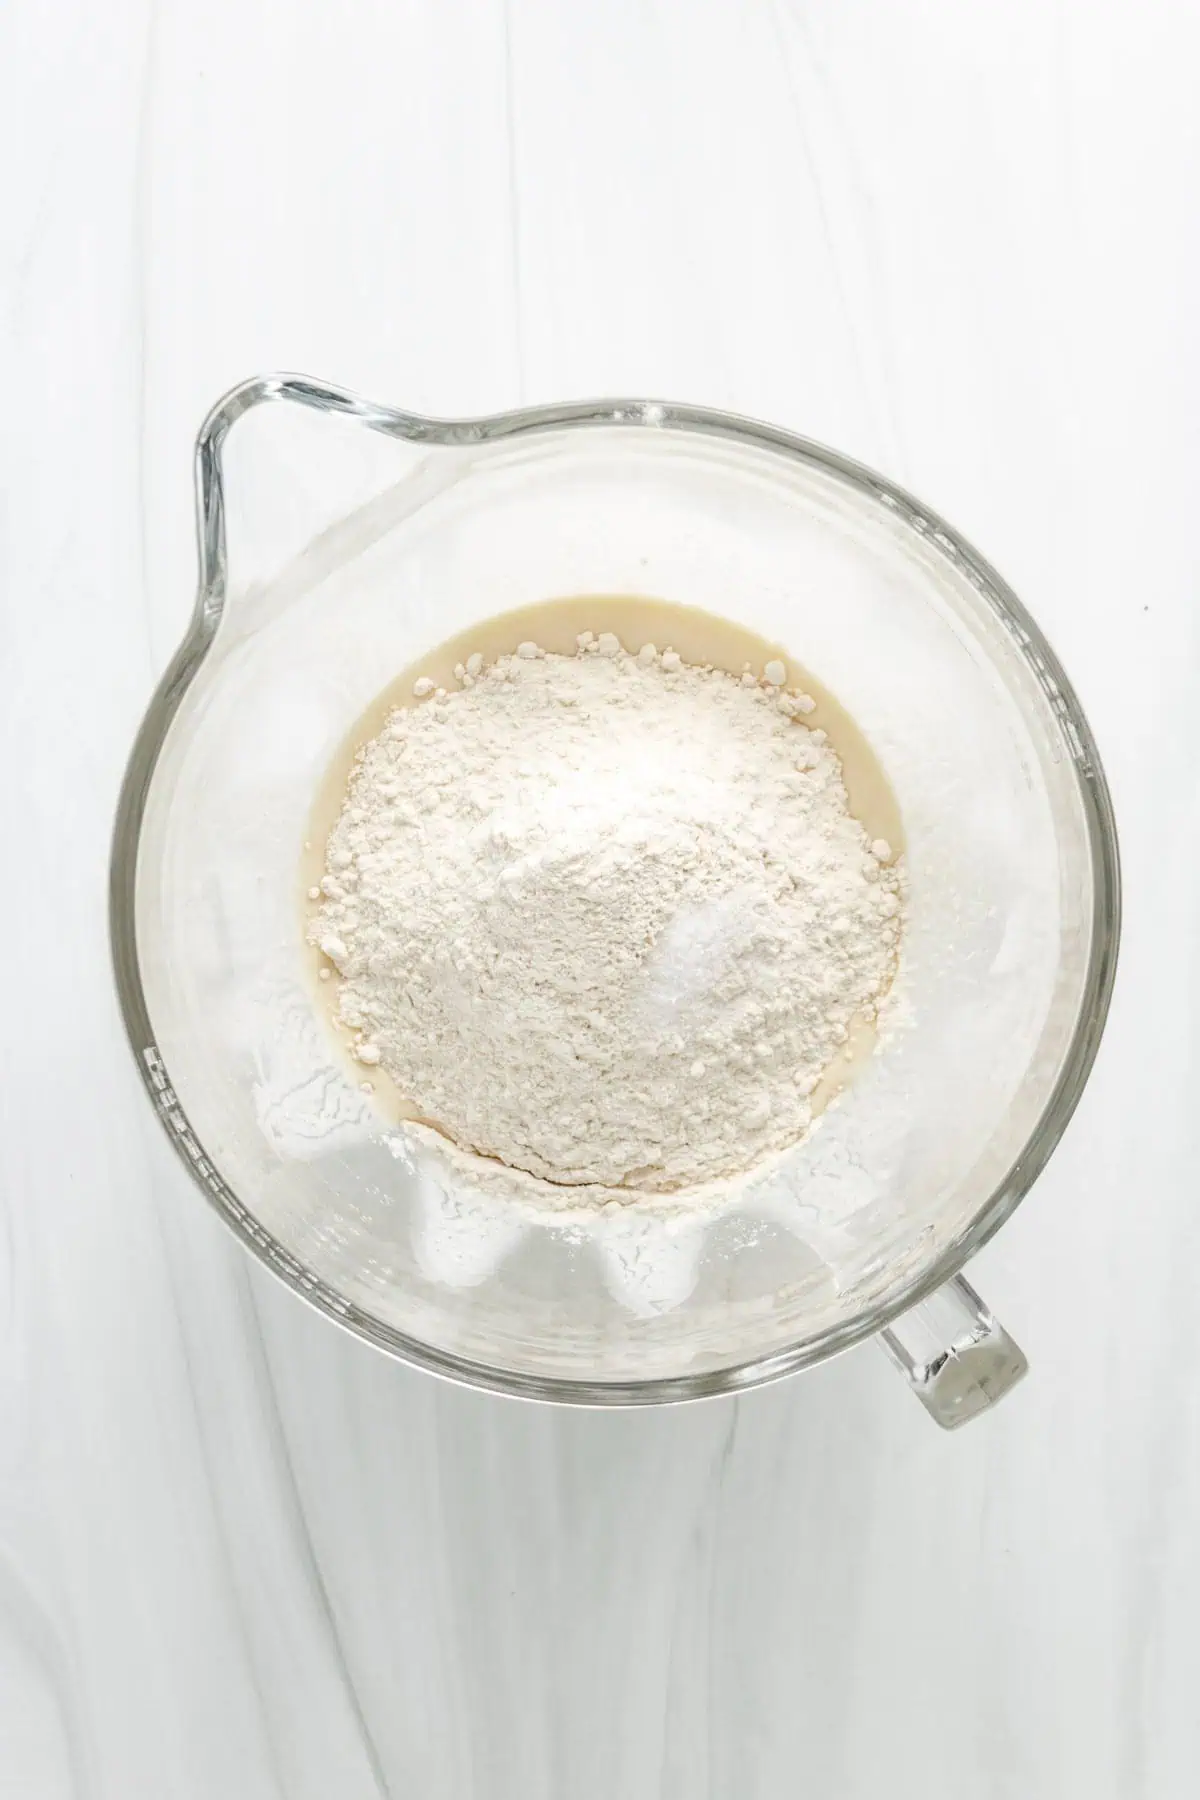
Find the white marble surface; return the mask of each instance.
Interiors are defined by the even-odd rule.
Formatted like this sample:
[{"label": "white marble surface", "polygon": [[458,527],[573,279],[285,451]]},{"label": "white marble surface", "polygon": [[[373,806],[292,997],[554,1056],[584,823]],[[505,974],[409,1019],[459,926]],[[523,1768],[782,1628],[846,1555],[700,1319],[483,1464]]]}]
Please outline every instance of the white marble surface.
[{"label": "white marble surface", "polygon": [[[1200,844],[1194,741],[1200,396],[1196,9],[1166,1],[748,0],[207,0],[11,0],[0,21],[5,520],[0,546],[5,993],[0,1121],[0,1793],[8,1800],[785,1800],[1184,1800],[1200,1762],[1200,1413],[1190,1310],[1200,1236],[1195,1174]],[[1035,1366],[1021,1393],[957,1438],[938,1434],[872,1348],[742,1401],[631,1415],[576,1415],[463,1393],[392,1365],[311,1315],[228,1242],[174,1162],[133,1076],[109,984],[103,899],[110,812],[129,738],[192,600],[190,441],[207,404],[237,378],[268,367],[295,367],[413,407],[453,413],[605,391],[658,392],[781,420],[886,469],[950,516],[1004,569],[1057,643],[1101,737],[1124,833],[1129,926],[1114,1016],[1092,1085],[1053,1167],[977,1272]]]}]

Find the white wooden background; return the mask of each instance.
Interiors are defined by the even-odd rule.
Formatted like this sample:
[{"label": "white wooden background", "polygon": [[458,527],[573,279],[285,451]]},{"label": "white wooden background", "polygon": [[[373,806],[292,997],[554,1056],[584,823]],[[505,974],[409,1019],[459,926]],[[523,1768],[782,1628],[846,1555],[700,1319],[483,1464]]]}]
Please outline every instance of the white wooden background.
[{"label": "white wooden background", "polygon": [[[1198,977],[1197,589],[1200,572],[1200,150],[1196,98],[1200,13],[1175,0],[250,0],[11,0],[0,14],[0,311],[5,519],[0,544],[0,1032],[0,1795],[24,1800],[1180,1800],[1200,1784],[1200,1385],[1196,1372]],[[900,478],[956,522],[1008,574],[1060,649],[1101,737],[1123,828],[1129,920],[1118,1000],[1094,1081],[1053,1167],[977,1272],[1035,1366],[1021,1393],[957,1439],[938,1434],[872,1348],[744,1400],[634,1415],[577,1415],[467,1394],[394,1366],[335,1332],[248,1264],[177,1169],[135,1082],[110,987],[102,895],[111,808],[129,738],[192,602],[190,440],[207,405],[235,379],[273,366],[304,370],[417,409],[466,412],[599,392],[649,392],[758,413],[830,442]]]}]

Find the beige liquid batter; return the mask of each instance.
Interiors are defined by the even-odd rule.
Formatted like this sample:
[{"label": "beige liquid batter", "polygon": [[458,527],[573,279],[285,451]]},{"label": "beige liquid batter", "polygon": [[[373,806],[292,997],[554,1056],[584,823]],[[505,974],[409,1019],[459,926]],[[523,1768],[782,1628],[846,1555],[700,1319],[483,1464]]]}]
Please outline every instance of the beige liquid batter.
[{"label": "beige liquid batter", "polygon": [[[584,595],[542,602],[490,618],[435,647],[397,675],[360,716],[332,760],[314,802],[301,864],[304,934],[317,908],[308,895],[325,873],[325,843],[341,811],[357,750],[377,736],[394,709],[414,705],[413,686],[418,677],[427,677],[451,693],[460,687],[453,670],[475,652],[487,663],[516,651],[517,644],[531,639],[548,652],[575,656],[580,633],[613,632],[632,653],[648,642],[677,651],[686,663],[740,673],[747,666],[759,677],[767,662],[777,658],[787,667],[787,690],[811,695],[817,706],[802,722],[810,728],[822,727],[840,761],[851,812],[871,839],[884,838],[896,855],[904,848],[899,807],[882,768],[859,728],[837,700],[781,645],[706,611],[652,598]],[[316,948],[305,943],[314,992],[348,1077],[372,1095],[374,1105],[388,1121],[422,1118],[379,1067],[371,1069],[369,1082],[349,1051],[350,1034],[335,1017],[338,980],[331,964]],[[825,1073],[810,1099],[814,1118],[843,1089],[856,1068],[870,1055],[876,1040],[875,1024],[861,1019],[851,1026],[847,1047]]]}]

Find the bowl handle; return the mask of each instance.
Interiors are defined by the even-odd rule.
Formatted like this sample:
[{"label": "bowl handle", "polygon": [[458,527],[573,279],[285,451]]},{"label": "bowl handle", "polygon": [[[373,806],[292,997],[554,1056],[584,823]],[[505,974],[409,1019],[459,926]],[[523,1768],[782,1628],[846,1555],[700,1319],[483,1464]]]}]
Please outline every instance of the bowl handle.
[{"label": "bowl handle", "polygon": [[956,1429],[994,1405],[1027,1373],[1027,1358],[968,1282],[959,1274],[880,1334],[881,1344],[935,1422],[944,1429]]}]

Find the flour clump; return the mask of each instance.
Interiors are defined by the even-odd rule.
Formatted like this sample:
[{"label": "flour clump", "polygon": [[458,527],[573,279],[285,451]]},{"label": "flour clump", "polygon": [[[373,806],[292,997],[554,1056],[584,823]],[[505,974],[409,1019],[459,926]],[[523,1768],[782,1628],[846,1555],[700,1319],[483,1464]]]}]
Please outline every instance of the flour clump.
[{"label": "flour clump", "polygon": [[738,1175],[802,1137],[811,1122],[811,1095],[858,1020],[872,1018],[895,973],[901,914],[899,871],[850,813],[838,758],[824,737],[801,722],[806,707],[781,694],[783,665],[769,665],[766,681],[686,665],[675,651],[628,653],[611,633],[583,634],[573,657],[546,653],[530,642],[490,665],[469,657],[452,694],[417,683],[418,704],[398,708],[358,755],[333,833],[309,936],[339,974],[336,1010],[362,1064],[383,1069],[416,1112],[456,1146],[560,1189],[564,1205],[663,1195]]}]

